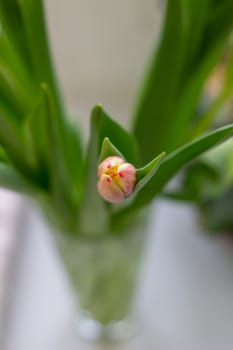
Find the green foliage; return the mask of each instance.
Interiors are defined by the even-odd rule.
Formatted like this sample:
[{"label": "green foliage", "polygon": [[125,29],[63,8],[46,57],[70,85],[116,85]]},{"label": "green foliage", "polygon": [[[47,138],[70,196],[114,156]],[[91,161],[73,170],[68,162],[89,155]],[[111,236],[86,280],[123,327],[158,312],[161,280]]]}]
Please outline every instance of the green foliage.
[{"label": "green foliage", "polygon": [[133,211],[141,208],[151,202],[155,196],[161,192],[165,186],[173,177],[183,166],[191,161],[204,152],[210,149],[214,146],[223,141],[230,136],[233,132],[233,124],[228,126],[221,128],[207,134],[196,140],[181,147],[167,155],[163,160],[154,175],[144,188],[135,196],[134,200],[130,202],[129,206],[124,208],[117,211],[114,216],[114,220],[120,219],[122,215],[123,216]]},{"label": "green foliage", "polygon": [[203,190],[208,193],[212,184],[216,184],[219,180],[220,176],[219,172],[211,166],[199,158],[197,161],[190,164],[185,168],[182,174],[179,185],[177,186],[175,190],[167,190],[163,191],[163,195],[167,198],[185,201],[197,202],[202,199],[203,194]]},{"label": "green foliage", "polygon": [[232,216],[233,208],[233,187],[231,186],[226,188],[215,198],[206,198],[199,203],[199,208],[201,220],[203,225],[213,234],[213,233],[217,234],[222,233],[228,233],[232,234],[233,226],[233,214]]},{"label": "green foliage", "polygon": [[138,181],[135,188],[135,193],[141,190],[152,178],[155,174],[159,167],[166,153],[164,152],[163,152],[156,157],[150,162],[143,167],[136,170],[137,176],[137,181]]},{"label": "green foliage", "polygon": [[98,161],[98,163],[102,162],[103,160],[110,156],[118,156],[122,158],[124,158],[122,154],[111,142],[108,137],[105,137],[103,140],[102,146],[101,148],[100,155]]},{"label": "green foliage", "polygon": [[183,180],[175,192],[165,194],[171,198],[189,200],[196,204],[200,214],[202,224],[211,232],[232,232],[233,228],[232,212],[233,202],[233,186],[233,163],[232,154],[233,144],[231,139],[220,146],[208,152],[201,157],[189,167],[186,168],[183,174]]},{"label": "green foliage", "polygon": [[170,152],[187,140],[187,129],[192,129],[195,121],[200,97],[207,79],[223,52],[233,27],[233,4],[231,0],[216,2],[212,0],[176,0],[178,1],[168,0],[161,39],[154,53],[134,116],[134,131],[139,144],[142,161],[147,162],[156,154],[162,151]]},{"label": "green foliage", "polygon": [[[159,44],[154,53],[151,62],[134,116],[132,132],[127,131],[117,123],[98,105],[92,110],[90,140],[85,154],[76,128],[68,119],[57,84],[50,53],[43,11],[42,0],[0,0],[0,185],[7,188],[34,196],[41,204],[52,220],[60,230],[75,234],[79,233],[95,236],[112,230],[116,223],[123,222],[130,223],[124,218],[130,218],[162,192],[165,186],[180,169],[193,159],[231,135],[233,131],[232,125],[213,131],[190,143],[189,141],[207,129],[220,108],[231,95],[233,90],[232,70],[233,58],[229,60],[228,75],[219,97],[203,114],[202,118],[197,118],[199,103],[206,80],[223,53],[233,27],[233,6],[231,0],[224,0],[220,2],[213,0],[167,0],[164,22]],[[111,205],[103,200],[97,192],[97,168],[100,161],[111,155],[119,155],[137,168],[137,181],[134,194],[120,205]],[[208,165],[195,170],[189,178],[185,194],[191,196],[193,189],[200,189],[200,183],[195,180],[197,174],[212,174]]]},{"label": "green foliage", "polygon": [[134,136],[125,130],[117,123],[113,119],[109,117],[107,113],[103,110],[101,105],[97,105],[94,110],[95,112],[93,115],[95,125],[98,129],[98,139],[97,150],[98,154],[100,154],[103,141],[107,136],[115,146],[116,144],[119,151],[124,157],[127,161],[136,164],[138,161],[138,153],[137,144]]},{"label": "green foliage", "polygon": [[[118,124],[109,117],[103,109],[101,105],[97,105],[92,111],[91,120],[91,133],[87,156],[85,173],[87,173],[84,194],[84,198],[80,214],[80,218],[82,231],[86,234],[100,234],[106,231],[107,226],[108,228],[108,223],[110,208],[100,197],[97,191],[97,167],[99,162],[103,156],[118,155],[123,155],[127,161],[135,162],[137,158],[136,148],[136,143],[133,137]],[[110,142],[106,135],[117,144],[119,150]],[[89,220],[91,216],[93,220]]]}]

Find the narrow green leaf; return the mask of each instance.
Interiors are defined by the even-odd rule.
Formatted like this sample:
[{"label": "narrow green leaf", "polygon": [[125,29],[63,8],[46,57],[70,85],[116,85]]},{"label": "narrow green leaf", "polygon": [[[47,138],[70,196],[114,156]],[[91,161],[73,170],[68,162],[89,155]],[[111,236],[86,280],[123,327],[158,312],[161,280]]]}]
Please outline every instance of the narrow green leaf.
[{"label": "narrow green leaf", "polygon": [[28,104],[30,104],[30,96],[27,95],[22,84],[12,70],[12,69],[9,64],[0,57],[0,90],[1,98],[4,98],[17,112],[19,119],[27,109]]},{"label": "narrow green leaf", "polygon": [[[198,202],[207,196],[205,195],[212,196],[219,187],[219,183],[221,182],[221,176],[220,172],[216,168],[204,161],[203,157],[199,157],[198,160],[194,161],[188,166],[184,170],[178,185],[176,186],[175,190],[163,190],[162,196],[166,198],[178,200],[185,200],[194,202]],[[218,149],[221,147],[219,145]]]},{"label": "narrow green leaf", "polygon": [[81,141],[78,132],[77,128],[67,119],[66,126],[66,161],[68,169],[69,174],[70,184],[72,187],[70,195],[72,196],[74,203],[78,204],[81,199],[83,194],[84,176],[84,164],[83,151],[81,145]]},{"label": "narrow green leaf", "polygon": [[[190,0],[191,8],[196,6],[200,8],[200,12],[202,13],[204,4],[205,20],[203,26],[203,31],[201,34],[199,46],[196,46],[196,51],[193,51],[193,57],[190,56],[189,43],[187,43],[187,56],[184,64],[189,67],[183,71],[184,80],[180,89],[180,96],[178,99],[172,115],[173,121],[167,129],[167,147],[163,146],[167,151],[171,151],[190,140],[187,136],[187,128],[193,128],[193,121],[196,115],[200,99],[207,79],[220,58],[226,47],[226,43],[228,42],[233,25],[229,26],[227,31],[218,39],[210,41],[209,34],[214,30],[218,29],[218,27],[213,27],[209,20],[211,11],[216,7],[211,1],[209,4],[205,1],[198,5],[198,2],[193,2]],[[189,42],[192,42],[193,32],[197,31],[192,29],[198,27],[198,23],[193,22],[189,38]],[[216,102],[216,104],[220,105],[220,101]],[[196,28],[198,33],[200,28]],[[202,132],[208,128],[203,128]],[[191,17],[193,17],[193,13],[191,13]]]},{"label": "narrow green leaf", "polygon": [[222,192],[224,188],[230,187],[233,181],[233,171],[232,173],[233,167],[232,169],[233,161],[232,155],[233,145],[233,137],[218,147],[209,151],[201,157],[201,160],[210,167],[212,167],[219,174],[221,185],[221,190]]},{"label": "narrow green leaf", "polygon": [[77,211],[77,207],[81,198],[83,190],[83,179],[84,175],[83,170],[84,166],[81,145],[75,128],[68,121],[64,121],[63,126],[57,123],[56,114],[56,108],[52,93],[47,85],[44,82],[41,86],[42,94],[42,102],[38,105],[39,117],[35,111],[31,117],[30,124],[30,128],[34,142],[34,146],[36,149],[37,158],[42,165],[42,169],[45,168],[44,176],[49,177],[52,192],[54,196],[54,200],[61,209],[75,218],[75,214],[71,211]]},{"label": "narrow green leaf", "polygon": [[[43,101],[43,105],[45,117],[45,125],[42,124],[40,132],[37,137],[43,137],[43,129],[46,134],[44,141],[47,143],[45,152],[48,156],[51,168],[51,172],[54,173],[54,177],[60,178],[61,182],[64,183],[68,180],[66,176],[66,171],[64,168],[64,155],[63,142],[60,132],[59,128],[56,122],[55,115],[56,109],[55,109],[53,97],[49,87],[45,82],[41,86]],[[33,123],[35,128],[36,128],[35,120]],[[37,131],[34,131],[34,136]]]},{"label": "narrow green leaf", "polygon": [[[151,66],[142,95],[135,116],[134,131],[139,143],[142,158],[146,163],[157,153],[164,149],[168,152],[185,143],[184,140],[187,129],[195,117],[201,94],[206,80],[219,58],[224,49],[233,27],[233,10],[229,11],[232,7],[232,2],[226,6],[226,1],[221,15],[218,18],[218,11],[215,11],[215,5],[211,0],[197,1],[188,0],[178,1],[168,0],[163,30],[158,48],[153,57]],[[223,24],[224,31],[221,24],[225,21],[223,15],[228,8],[227,25]],[[213,32],[221,32],[221,34],[216,33],[216,41]],[[215,15],[210,17],[213,10]]]},{"label": "narrow green leaf", "polygon": [[201,203],[199,207],[202,221],[203,225],[208,229],[211,234],[221,234],[224,232],[232,232],[233,226],[233,214],[232,216],[233,208],[233,189],[232,185],[227,188],[219,195],[215,198],[206,199]]},{"label": "narrow green leaf", "polygon": [[18,171],[22,173],[25,178],[31,179],[31,182],[37,182],[38,178],[34,168],[30,162],[28,161],[27,154],[25,151],[25,145],[24,128],[13,114],[11,110],[7,104],[0,100],[0,121],[1,125],[0,132],[0,142],[6,151],[8,157]]},{"label": "narrow green leaf", "polygon": [[28,57],[26,44],[25,35],[23,28],[22,17],[20,11],[19,4],[19,0],[0,0],[0,19],[1,27],[9,39],[12,44],[23,59],[29,67],[30,63],[28,60]]},{"label": "narrow green leaf", "polygon": [[197,68],[189,78],[182,93],[182,95],[179,101],[176,106],[176,110],[173,115],[174,121],[176,121],[172,123],[172,128],[168,128],[167,136],[168,140],[167,145],[168,145],[167,150],[170,151],[174,150],[176,147],[181,145],[185,143],[184,140],[187,135],[187,130],[194,119],[197,108],[203,89],[205,82],[207,78],[210,74],[218,59],[223,48],[222,44],[219,46],[215,47],[212,51],[208,52],[207,56],[203,57],[202,61]]},{"label": "narrow green leaf", "polygon": [[[2,74],[8,82],[11,80],[12,84],[15,88],[11,90],[14,97],[19,101],[20,105],[25,105],[25,104],[30,106],[33,102],[34,98],[36,92],[38,92],[38,88],[35,84],[34,80],[27,64],[22,58],[19,53],[13,45],[6,36],[0,34],[0,61],[2,66],[1,71],[3,71],[3,68],[5,73],[2,72]],[[9,99],[9,94],[5,97]],[[18,117],[23,117],[19,115]]]},{"label": "narrow green leaf", "polygon": [[192,193],[189,192],[184,189],[185,190],[166,191],[162,192],[161,197],[167,199],[172,200],[178,202],[176,201],[185,202],[191,202],[192,204],[195,202],[197,202],[197,194],[192,192]]},{"label": "narrow green leaf", "polygon": [[86,165],[85,169],[86,177],[83,202],[80,209],[80,218],[79,216],[80,223],[81,233],[85,235],[100,235],[106,232],[107,223],[108,223],[107,207],[104,202],[99,195],[97,189],[97,171],[99,155],[100,136],[102,116],[102,110],[101,106],[97,106],[92,110],[91,119],[91,132],[87,155]]},{"label": "narrow green leaf", "polygon": [[23,140],[21,127],[19,122],[17,119],[17,117],[11,109],[8,104],[1,99],[0,100],[0,122],[1,126],[0,131],[0,143],[9,151],[11,151],[20,158],[22,154],[22,140]]},{"label": "narrow green leaf", "polygon": [[118,156],[124,158],[120,151],[112,144],[108,137],[105,137],[103,141],[99,158],[99,163],[108,157],[113,156]]},{"label": "narrow green leaf", "polygon": [[148,164],[141,168],[137,169],[137,177],[138,181],[140,181],[146,176],[150,173],[154,171],[154,170],[158,165],[161,161],[164,156],[165,156],[165,152],[162,152],[161,154],[156,157],[150,162]]},{"label": "narrow green leaf", "polygon": [[181,76],[183,70],[185,55],[186,30],[185,15],[185,7],[182,0],[175,1],[173,0],[168,0],[163,29],[159,46],[155,49],[143,89],[133,118],[134,122],[133,128],[135,136],[138,141],[142,163],[150,162],[154,155],[166,149],[167,135],[167,130],[175,123],[173,122],[174,106],[176,105],[179,93]]},{"label": "narrow green leaf", "polygon": [[27,42],[27,46],[35,76],[35,78],[39,84],[43,82],[47,83],[50,87],[54,98],[56,107],[58,108],[59,116],[60,118],[64,117],[64,113],[61,101],[61,97],[56,80],[56,77],[53,65],[49,48],[49,44],[47,34],[46,24],[42,0],[20,0],[19,3],[19,9],[21,14],[23,29],[25,36],[25,41]]},{"label": "narrow green leaf", "polygon": [[135,140],[133,136],[119,125],[119,124],[109,117],[109,116],[103,109],[101,105],[98,105],[93,109],[97,112],[93,114],[96,115],[96,121],[99,125],[99,129],[97,149],[100,154],[103,141],[107,136],[127,161],[137,165],[138,160],[137,145]]},{"label": "narrow green leaf", "polygon": [[231,48],[231,52],[230,52],[226,70],[225,77],[222,88],[219,94],[212,103],[209,108],[205,112],[200,119],[192,129],[190,137],[192,139],[198,136],[211,125],[217,116],[218,114],[230,98],[232,96],[233,90],[233,48]]},{"label": "narrow green leaf", "polygon": [[186,37],[187,41],[186,42],[187,49],[186,50],[186,60],[185,75],[188,75],[188,72],[193,71],[195,65],[198,61],[197,57],[200,55],[200,48],[202,45],[203,38],[203,34],[206,28],[206,24],[208,20],[211,7],[211,0],[200,0],[196,1],[190,0],[183,0],[184,19],[186,26],[186,33],[187,31]]},{"label": "narrow green leaf", "polygon": [[209,133],[169,154],[165,157],[161,165],[158,170],[152,178],[147,184],[137,195],[134,200],[129,207],[124,209],[115,214],[116,216],[125,215],[127,212],[135,210],[140,208],[152,201],[156,195],[158,195],[164,187],[181,168],[189,162],[204,152],[210,149],[217,144],[223,141],[232,135],[233,131],[233,124],[220,128],[210,133]]},{"label": "narrow green leaf", "polygon": [[5,164],[0,162],[0,187],[1,187],[14,191],[21,193],[27,194],[33,191],[34,191],[35,188],[34,188],[32,183],[28,182],[12,167],[8,164]]},{"label": "narrow green leaf", "polygon": [[223,1],[218,1],[212,6],[212,10],[209,16],[208,30],[206,34],[207,35],[206,48],[207,48],[213,44],[221,41],[232,32],[233,26],[233,2],[230,0],[221,0]]},{"label": "narrow green leaf", "polygon": [[[54,115],[56,110],[54,104],[54,100],[51,92],[48,86],[44,82],[41,86],[43,97],[43,101],[45,124],[44,132],[45,134],[45,138],[49,143],[48,147],[46,151],[47,152],[49,184],[52,199],[57,212],[64,216],[64,222],[68,222],[71,218],[74,210],[70,195],[70,184],[67,166],[66,165],[65,154],[64,141],[61,136],[59,128],[55,120],[56,120]],[[41,131],[42,133],[43,126]],[[43,137],[43,135],[39,135]]]},{"label": "narrow green leaf", "polygon": [[9,162],[9,159],[3,146],[0,145],[0,162],[7,163]]},{"label": "narrow green leaf", "polygon": [[153,160],[143,167],[139,169],[137,169],[137,181],[138,181],[136,186],[135,189],[136,192],[140,191],[151,179],[159,168],[159,167],[161,164],[161,162],[165,155],[165,152],[163,152],[155,158]]},{"label": "narrow green leaf", "polygon": [[32,167],[36,171],[37,171],[42,182],[48,188],[49,177],[50,161],[50,138],[48,137],[47,118],[46,116],[48,112],[45,103],[45,98],[42,91],[41,92],[39,98],[34,107],[30,111],[24,121],[22,126],[24,135],[24,144],[23,142],[25,156],[28,162]]}]

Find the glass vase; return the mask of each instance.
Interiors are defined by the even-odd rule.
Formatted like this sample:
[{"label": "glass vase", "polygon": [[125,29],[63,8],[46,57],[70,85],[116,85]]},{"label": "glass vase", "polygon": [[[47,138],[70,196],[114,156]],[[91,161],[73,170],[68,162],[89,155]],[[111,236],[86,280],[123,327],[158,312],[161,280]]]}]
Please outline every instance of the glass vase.
[{"label": "glass vase", "polygon": [[134,310],[135,298],[137,287],[142,255],[147,231],[144,225],[138,225],[126,232],[120,233],[111,233],[98,237],[87,238],[83,237],[73,237],[69,235],[60,234],[56,236],[56,241],[72,286],[78,308],[78,315],[76,325],[76,329],[79,337],[98,342],[112,342],[125,340],[132,336],[136,330]]}]

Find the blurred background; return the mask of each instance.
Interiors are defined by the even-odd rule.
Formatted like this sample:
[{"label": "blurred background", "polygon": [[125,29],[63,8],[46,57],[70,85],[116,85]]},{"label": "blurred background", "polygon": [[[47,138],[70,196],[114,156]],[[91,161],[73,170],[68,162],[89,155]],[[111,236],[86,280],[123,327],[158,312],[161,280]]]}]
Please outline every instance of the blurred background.
[{"label": "blurred background", "polygon": [[[192,207],[162,201],[154,206],[157,213],[151,220],[151,236],[148,245],[148,255],[140,289],[141,311],[146,317],[139,319],[142,325],[139,337],[118,349],[195,350],[232,350],[233,343],[233,242],[224,237],[218,240],[210,239],[205,233],[200,231],[195,212]],[[125,126],[129,125],[129,119],[137,93],[139,83],[142,77],[151,52],[159,35],[164,3],[160,0],[122,0],[118,1],[108,0],[45,0],[49,30],[54,58],[63,93],[70,115],[83,130],[83,139],[87,138],[90,111],[93,105],[99,102],[103,104],[106,110]],[[83,342],[68,345],[57,340],[57,335],[67,322],[70,316],[69,290],[59,265],[52,241],[43,224],[24,199],[2,190],[0,196],[0,309],[2,325],[2,341],[1,350],[59,350],[90,349]],[[24,217],[24,229],[16,230]],[[145,268],[148,262],[152,262],[150,269]]]},{"label": "blurred background", "polygon": [[100,0],[95,2],[82,0],[68,0],[68,2],[51,0],[45,0],[47,12],[48,24],[56,65],[66,102],[72,116],[77,119],[83,130],[86,134],[88,125],[91,108],[98,102],[102,103],[109,112],[126,127],[129,123],[129,119],[137,93],[140,80],[145,70],[145,65],[158,38],[162,17],[163,0],[148,0],[143,3],[139,0],[115,1]]}]

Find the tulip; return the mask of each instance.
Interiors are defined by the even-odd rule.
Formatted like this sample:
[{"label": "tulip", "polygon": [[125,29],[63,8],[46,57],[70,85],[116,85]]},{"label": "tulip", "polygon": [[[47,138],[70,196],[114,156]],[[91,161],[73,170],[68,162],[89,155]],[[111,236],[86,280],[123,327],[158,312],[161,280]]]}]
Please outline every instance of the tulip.
[{"label": "tulip", "polygon": [[107,158],[99,164],[98,169],[98,182],[97,186],[99,194],[107,201],[111,203],[117,203],[122,202],[125,198],[132,194],[134,190],[136,182],[136,169],[132,164],[128,163],[122,158],[118,156],[112,156]]}]

